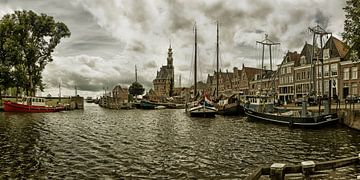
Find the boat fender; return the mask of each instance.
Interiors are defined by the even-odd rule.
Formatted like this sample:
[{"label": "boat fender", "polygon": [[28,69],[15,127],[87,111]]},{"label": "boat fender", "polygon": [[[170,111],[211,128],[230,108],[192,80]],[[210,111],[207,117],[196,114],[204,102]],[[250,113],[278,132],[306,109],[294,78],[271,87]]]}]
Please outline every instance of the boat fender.
[{"label": "boat fender", "polygon": [[294,121],[290,120],[288,125],[289,127],[293,127],[293,122]]}]

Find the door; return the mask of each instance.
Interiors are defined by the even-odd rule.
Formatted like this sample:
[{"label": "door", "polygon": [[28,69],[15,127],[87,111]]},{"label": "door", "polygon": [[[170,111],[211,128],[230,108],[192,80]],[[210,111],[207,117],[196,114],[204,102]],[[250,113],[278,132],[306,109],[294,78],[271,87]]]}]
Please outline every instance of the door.
[{"label": "door", "polygon": [[345,99],[349,94],[349,87],[344,87],[343,90],[343,99]]}]

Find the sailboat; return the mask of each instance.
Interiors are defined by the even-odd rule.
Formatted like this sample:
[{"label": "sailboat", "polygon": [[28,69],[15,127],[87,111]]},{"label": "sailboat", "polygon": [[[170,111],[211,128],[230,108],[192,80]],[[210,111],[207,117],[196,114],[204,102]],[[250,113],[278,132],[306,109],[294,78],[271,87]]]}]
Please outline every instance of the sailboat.
[{"label": "sailboat", "polygon": [[[203,118],[215,117],[217,110],[213,105],[213,104],[209,99],[209,97],[205,94],[203,94],[200,100],[193,102],[193,107],[189,107],[189,106],[187,103],[186,112],[192,117],[205,117]],[[194,69],[194,98],[196,98],[197,90],[197,31],[196,24],[194,25],[195,39],[195,46]]]},{"label": "sailboat", "polygon": [[218,101],[219,102],[215,105],[218,110],[218,114],[225,116],[231,116],[244,115],[244,109],[239,100],[239,94],[234,94],[228,98],[222,99],[219,98],[219,52],[219,26],[217,21],[217,34],[216,53],[217,62],[216,79],[216,97]]},{"label": "sailboat", "polygon": [[[283,109],[279,109],[274,106],[274,90],[271,95],[262,93],[262,89],[260,87],[260,91],[256,96],[247,96],[247,102],[245,106],[245,113],[250,119],[255,120],[263,121],[287,125],[291,127],[297,126],[298,127],[318,127],[338,123],[339,119],[336,113],[330,113],[330,111],[326,113],[320,113],[316,114],[307,111],[306,102],[304,100],[301,112],[295,111],[288,111]],[[271,45],[277,44],[268,39],[266,34],[265,40],[257,43],[261,43],[263,47],[262,64],[263,69],[264,53],[264,45],[270,45],[270,65],[271,63]],[[261,73],[261,81],[263,77],[263,73]]]}]

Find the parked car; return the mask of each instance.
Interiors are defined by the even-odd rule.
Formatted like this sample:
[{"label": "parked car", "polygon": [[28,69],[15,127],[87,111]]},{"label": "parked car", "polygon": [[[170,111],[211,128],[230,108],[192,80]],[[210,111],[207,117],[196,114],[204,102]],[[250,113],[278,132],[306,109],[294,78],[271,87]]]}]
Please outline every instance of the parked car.
[{"label": "parked car", "polygon": [[345,99],[345,103],[358,103],[360,100],[358,96],[354,95],[348,95]]}]

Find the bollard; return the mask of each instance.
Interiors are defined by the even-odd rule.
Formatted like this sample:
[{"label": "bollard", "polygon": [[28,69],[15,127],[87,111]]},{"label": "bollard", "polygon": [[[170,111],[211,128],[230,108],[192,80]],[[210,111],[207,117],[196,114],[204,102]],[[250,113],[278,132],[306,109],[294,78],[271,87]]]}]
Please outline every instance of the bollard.
[{"label": "bollard", "polygon": [[305,174],[305,177],[309,177],[310,175],[314,173],[315,169],[315,165],[314,161],[303,161],[305,162],[301,162],[302,168],[302,172],[304,176]]},{"label": "bollard", "polygon": [[284,172],[286,164],[279,163],[275,163],[271,165],[270,170],[270,176],[271,180],[283,180],[285,175],[285,172]]}]

